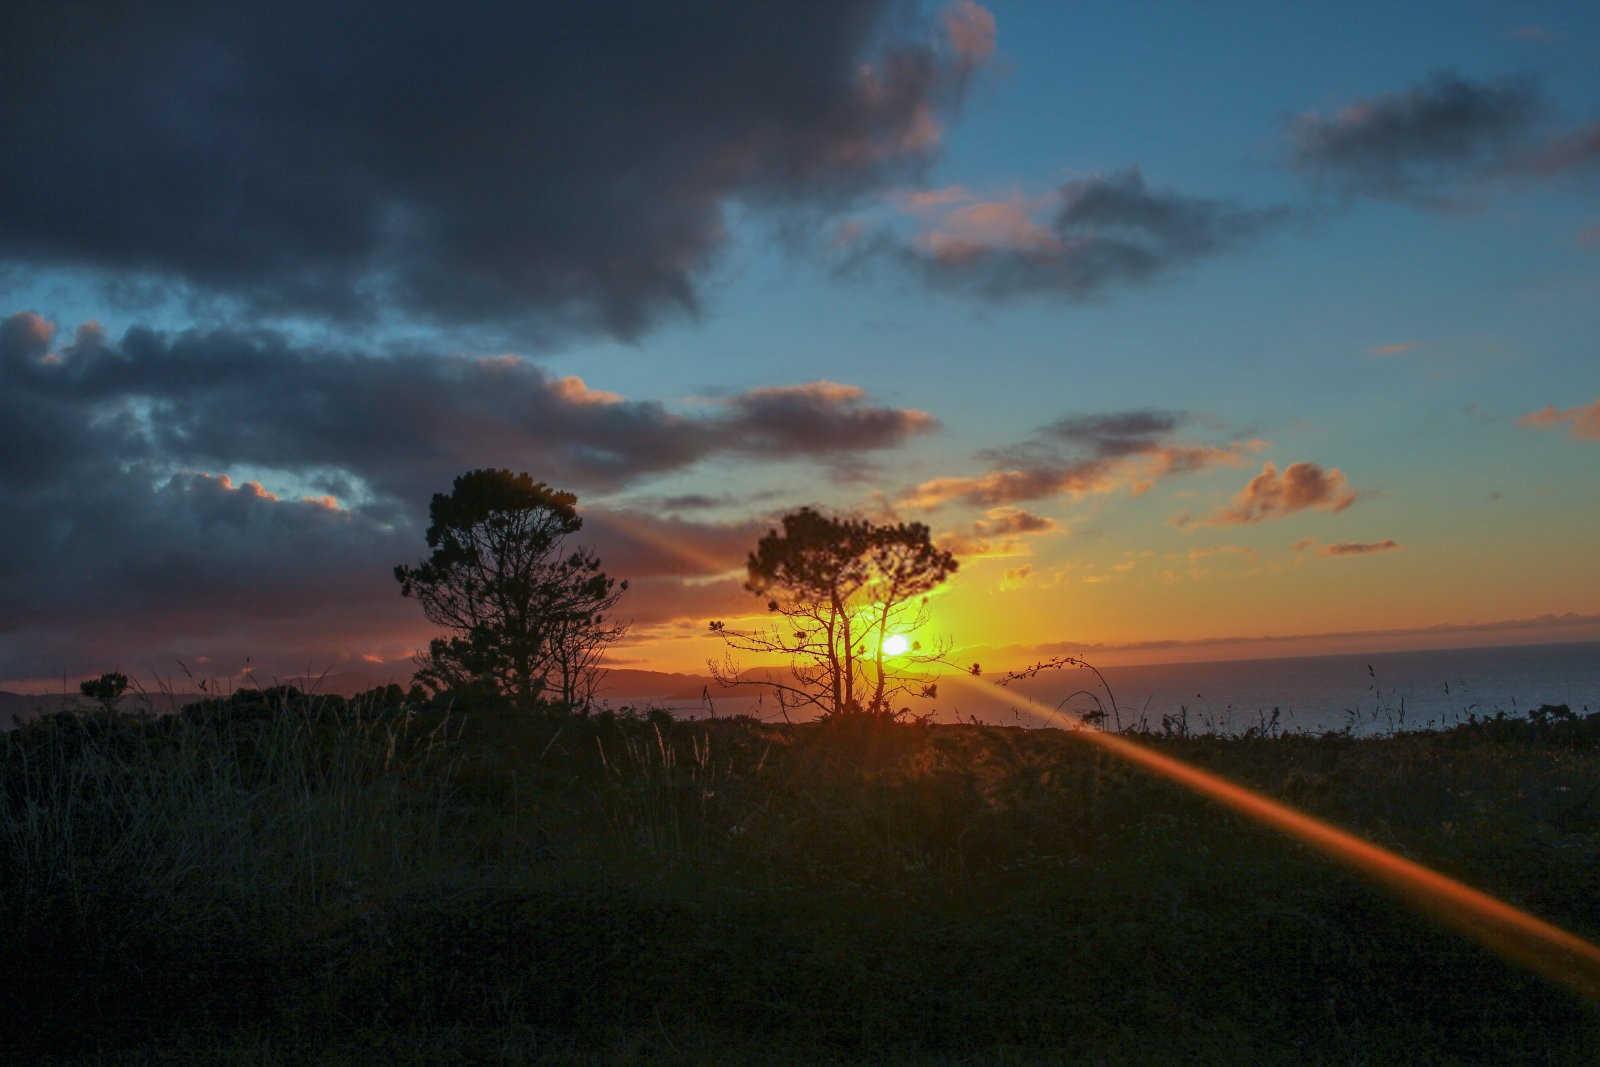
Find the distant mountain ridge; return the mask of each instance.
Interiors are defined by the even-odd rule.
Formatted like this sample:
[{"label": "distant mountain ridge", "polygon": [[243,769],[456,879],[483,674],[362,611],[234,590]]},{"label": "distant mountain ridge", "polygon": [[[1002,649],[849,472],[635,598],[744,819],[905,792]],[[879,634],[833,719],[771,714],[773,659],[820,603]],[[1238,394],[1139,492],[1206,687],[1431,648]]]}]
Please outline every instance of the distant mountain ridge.
[{"label": "distant mountain ridge", "polygon": [[[700,702],[708,693],[713,700],[755,696],[755,687],[723,687],[702,675],[624,668],[608,671],[600,686],[600,700],[614,705],[645,701],[667,703]],[[63,710],[92,707],[93,702],[75,693],[19,693],[0,690],[0,730],[12,727],[17,721]],[[349,696],[389,683],[378,676],[353,672],[335,675],[307,676],[260,680],[260,686],[292,685],[306,692]],[[229,688],[217,687],[214,692],[157,692],[123,697],[125,707],[144,707],[146,699],[158,711],[171,711],[208,697],[256,686],[236,684]],[[750,678],[770,677],[773,672],[751,671]]]}]

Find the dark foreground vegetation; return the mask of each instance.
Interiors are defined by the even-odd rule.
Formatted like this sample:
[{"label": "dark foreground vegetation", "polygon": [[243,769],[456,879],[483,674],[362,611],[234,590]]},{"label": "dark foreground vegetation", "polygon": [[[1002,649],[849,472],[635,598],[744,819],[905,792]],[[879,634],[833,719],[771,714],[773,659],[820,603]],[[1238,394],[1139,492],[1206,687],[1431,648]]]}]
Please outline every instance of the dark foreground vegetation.
[{"label": "dark foreground vegetation", "polygon": [[[1065,732],[853,720],[789,727],[739,720],[675,722],[663,715],[547,717],[410,704],[397,689],[353,701],[251,692],[154,719],[107,711],[49,717],[0,737],[0,1058],[469,1061],[654,1059],[688,1061],[1490,1062],[1589,1063],[1600,1048],[1600,1010],[1516,968],[1294,843],[1123,765]],[[1390,737],[1149,738],[1150,743],[1327,817],[1594,939],[1600,933],[1600,721],[1547,714],[1538,722],[1488,721],[1440,733]]]}]

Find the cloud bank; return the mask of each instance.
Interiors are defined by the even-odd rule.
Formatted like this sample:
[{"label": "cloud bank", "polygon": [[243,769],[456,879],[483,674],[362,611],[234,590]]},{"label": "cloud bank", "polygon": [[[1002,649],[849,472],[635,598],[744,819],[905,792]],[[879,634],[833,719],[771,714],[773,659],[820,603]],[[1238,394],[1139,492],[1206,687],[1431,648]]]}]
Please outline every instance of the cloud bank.
[{"label": "cloud bank", "polygon": [[0,15],[8,62],[0,66],[0,123],[13,164],[0,170],[0,264],[85,269],[121,290],[222,298],[255,314],[285,314],[351,323],[392,315],[447,325],[597,330],[632,338],[662,316],[696,310],[701,276],[723,245],[731,205],[777,210],[829,208],[918,174],[940,148],[944,120],[959,107],[975,72],[995,50],[994,18],[969,0],[921,23],[892,0],[786,5],[768,12],[727,0],[456,6],[447,13],[346,0],[276,3],[269,13],[227,5],[60,4],[20,0]]},{"label": "cloud bank", "polygon": [[1191,473],[1218,466],[1237,466],[1266,443],[1255,438],[1217,444],[1180,441],[1173,435],[1192,418],[1187,413],[1147,410],[1067,417],[1043,427],[1023,443],[978,453],[991,469],[978,475],[945,476],[929,479],[901,494],[900,505],[914,509],[932,509],[955,503],[984,508],[995,508],[1062,495],[1077,497],[1124,488],[1140,494],[1168,476]]},{"label": "cloud bank", "polygon": [[[925,412],[876,405],[857,388],[828,381],[758,389],[710,401],[690,415],[617,395],[512,356],[476,359],[418,351],[381,354],[296,344],[275,333],[231,330],[166,334],[136,327],[114,341],[91,322],[63,340],[44,317],[24,312],[0,322],[0,508],[7,517],[8,549],[0,563],[0,677],[34,677],[96,655],[197,654],[200,648],[229,647],[244,655],[304,655],[301,671],[331,650],[352,658],[420,636],[420,618],[394,591],[387,568],[420,554],[427,501],[460,471],[481,465],[524,469],[585,495],[627,486],[713,458],[820,462],[896,447],[936,425]],[[585,506],[585,534],[614,574],[644,583],[623,608],[641,617],[671,609],[671,590],[735,570],[760,530],[746,522],[697,522],[633,510]]]},{"label": "cloud bank", "polygon": [[959,188],[915,192],[900,197],[901,207],[922,219],[922,231],[908,239],[888,230],[861,240],[846,262],[851,267],[883,260],[895,263],[935,287],[997,301],[1044,295],[1075,301],[1091,299],[1109,288],[1146,282],[1240,247],[1286,221],[1289,213],[1279,208],[1260,209],[1149,187],[1137,167],[1119,172],[1066,182],[1036,205],[1020,199],[983,200]]}]

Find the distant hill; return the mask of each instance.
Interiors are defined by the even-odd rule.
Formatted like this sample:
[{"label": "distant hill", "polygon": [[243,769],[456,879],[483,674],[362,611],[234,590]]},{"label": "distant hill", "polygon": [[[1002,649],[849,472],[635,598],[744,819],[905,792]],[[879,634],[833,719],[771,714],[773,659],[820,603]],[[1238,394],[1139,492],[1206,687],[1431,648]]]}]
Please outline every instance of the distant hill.
[{"label": "distant hill", "polygon": [[[701,707],[708,695],[718,714],[755,710],[748,706],[764,695],[771,705],[770,693],[758,686],[723,687],[704,675],[626,668],[609,669],[600,685],[599,700],[614,707],[656,705],[685,709]],[[94,706],[92,702],[76,694],[28,694],[0,691],[0,730],[11,728],[17,721],[61,710]],[[350,696],[389,681],[378,674],[351,673],[256,679],[261,686],[292,685],[308,693]],[[212,693],[179,692],[124,696],[122,706],[129,711],[149,707],[159,712],[174,711],[208,696],[225,695],[233,690],[219,686]],[[746,678],[788,680],[787,671],[777,667],[747,671]],[[253,687],[235,683],[233,689]],[[777,715],[775,703],[767,710]]]},{"label": "distant hill", "polygon": [[9,729],[19,721],[39,715],[58,711],[64,708],[80,706],[85,703],[81,697],[56,694],[20,694],[0,690],[0,729]]},{"label": "distant hill", "polygon": [[[75,694],[23,694],[0,690],[0,729],[9,729],[19,721],[64,710],[94,707],[94,702]],[[158,712],[174,711],[203,697],[201,693],[157,693],[145,695],[127,695],[120,704],[124,710],[136,710],[148,707]]]}]

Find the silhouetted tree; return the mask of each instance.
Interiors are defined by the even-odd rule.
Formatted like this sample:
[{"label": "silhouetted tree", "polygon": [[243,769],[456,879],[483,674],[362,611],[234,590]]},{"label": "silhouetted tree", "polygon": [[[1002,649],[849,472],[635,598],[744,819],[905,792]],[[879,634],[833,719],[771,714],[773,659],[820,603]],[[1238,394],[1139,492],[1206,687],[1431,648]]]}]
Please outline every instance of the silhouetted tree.
[{"label": "silhouetted tree", "polygon": [[107,712],[113,711],[118,701],[128,688],[129,680],[126,675],[120,672],[108,672],[102,674],[99,678],[80,682],[80,691],[84,696],[99,702]]},{"label": "silhouetted tree", "polygon": [[553,690],[558,691],[560,703],[571,710],[584,711],[593,705],[599,685],[607,672],[600,664],[609,648],[627,632],[627,625],[597,616],[588,619],[573,617],[558,621],[553,628],[549,644],[552,664],[550,679]]},{"label": "silhouetted tree", "polygon": [[419,657],[417,680],[437,690],[472,690],[509,697],[523,707],[593,689],[585,680],[597,672],[599,652],[625,629],[605,617],[628,585],[605,575],[595,554],[585,547],[567,548],[567,539],[582,527],[575,496],[503,469],[473,470],[456,478],[451,493],[432,497],[427,541],[432,554],[414,567],[395,567],[403,596],[418,598],[429,620],[450,630],[450,635],[433,640],[427,653]]},{"label": "silhouetted tree", "polygon": [[[725,641],[729,653],[722,664],[709,664],[718,683],[766,685],[776,693],[783,707],[811,705],[827,716],[862,713],[892,714],[892,701],[909,691],[932,697],[934,685],[916,669],[940,661],[944,650],[925,650],[913,636],[928,620],[928,593],[958,569],[956,557],[932,543],[928,527],[921,523],[874,524],[865,520],[835,518],[806,507],[782,517],[783,531],[770,530],[747,559],[747,590],[766,599],[768,611],[782,618],[762,631],[737,631],[716,620],[709,627]],[[792,683],[745,677],[732,658],[735,652],[787,658]],[[884,647],[889,640],[905,644],[903,649]]]}]

